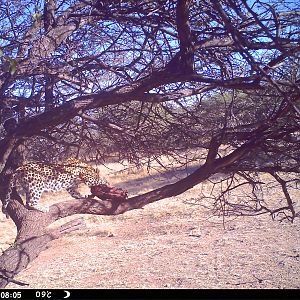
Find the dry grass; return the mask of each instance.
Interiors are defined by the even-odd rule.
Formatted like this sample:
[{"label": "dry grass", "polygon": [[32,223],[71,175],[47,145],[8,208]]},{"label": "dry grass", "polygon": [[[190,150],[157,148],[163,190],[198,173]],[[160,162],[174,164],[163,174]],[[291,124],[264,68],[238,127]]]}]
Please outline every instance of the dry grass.
[{"label": "dry grass", "polygon": [[[293,224],[273,222],[269,216],[241,218],[227,218],[224,229],[223,219],[211,215],[203,206],[184,204],[188,202],[192,203],[199,200],[201,192],[210,193],[209,183],[203,183],[179,196],[166,199],[147,205],[144,209],[134,210],[118,216],[98,216],[90,215],[84,216],[87,228],[52,242],[51,247],[42,253],[29,268],[17,276],[19,280],[30,283],[30,288],[240,288],[300,288],[300,230],[300,221]],[[110,183],[128,190],[130,196],[142,193],[174,181],[184,175],[184,171],[173,171],[162,173],[148,173],[145,169],[135,170],[116,164],[110,164],[108,168],[100,166],[102,173],[109,177]],[[12,222],[4,220],[1,215],[1,246],[4,250],[15,238],[15,230]],[[44,195],[42,201],[48,204],[71,197],[66,193],[62,192],[58,194]],[[279,191],[271,189],[266,197],[280,199]],[[88,189],[82,185],[81,192],[88,193]],[[66,222],[65,219],[57,221],[55,225]],[[15,284],[9,284],[9,288],[19,288]],[[237,194],[231,197],[243,197]]]}]

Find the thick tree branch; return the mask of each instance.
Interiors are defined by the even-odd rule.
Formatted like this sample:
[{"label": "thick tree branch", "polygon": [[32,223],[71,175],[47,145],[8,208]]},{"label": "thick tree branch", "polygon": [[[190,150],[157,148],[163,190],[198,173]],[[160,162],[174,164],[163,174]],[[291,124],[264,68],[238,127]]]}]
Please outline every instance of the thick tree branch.
[{"label": "thick tree branch", "polygon": [[76,199],[55,204],[50,207],[49,213],[44,213],[37,211],[29,211],[21,204],[15,200],[8,206],[7,210],[12,217],[18,228],[18,234],[16,240],[15,245],[4,252],[0,258],[0,273],[3,277],[0,281],[0,287],[5,287],[9,280],[5,278],[12,278],[22,270],[42,251],[46,248],[48,243],[52,240],[59,237],[63,234],[83,227],[82,220],[77,220],[64,225],[58,230],[47,232],[47,226],[59,219],[76,214],[118,215],[133,209],[137,209],[156,201],[183,193],[197,184],[209,178],[213,174],[221,170],[235,161],[238,160],[254,147],[255,143],[249,144],[249,142],[225,157],[216,159],[214,163],[204,164],[189,176],[172,184],[167,185],[147,193],[120,201],[97,200],[92,198]]},{"label": "thick tree branch", "polygon": [[172,65],[172,69],[178,68],[180,73],[192,73],[194,69],[194,48],[190,26],[189,21],[189,7],[192,1],[188,0],[178,0],[177,4],[176,13],[176,19],[178,35],[180,47],[180,52],[178,58],[173,60]]}]

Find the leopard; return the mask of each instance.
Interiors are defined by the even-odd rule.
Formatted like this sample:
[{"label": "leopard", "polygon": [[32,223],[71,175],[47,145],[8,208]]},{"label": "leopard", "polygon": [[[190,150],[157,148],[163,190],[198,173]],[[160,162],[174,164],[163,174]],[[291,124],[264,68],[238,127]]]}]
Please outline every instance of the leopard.
[{"label": "leopard", "polygon": [[90,187],[102,184],[107,184],[107,180],[100,176],[99,170],[76,158],[70,158],[59,164],[48,164],[40,162],[30,162],[23,165],[16,169],[11,178],[6,196],[4,201],[3,210],[7,217],[7,208],[11,201],[11,195],[14,188],[21,186],[25,193],[26,199],[26,208],[44,212],[49,212],[49,207],[43,206],[39,204],[40,199],[44,191],[57,192],[66,189],[73,198],[80,199],[85,198],[77,190],[79,184],[83,183]]}]

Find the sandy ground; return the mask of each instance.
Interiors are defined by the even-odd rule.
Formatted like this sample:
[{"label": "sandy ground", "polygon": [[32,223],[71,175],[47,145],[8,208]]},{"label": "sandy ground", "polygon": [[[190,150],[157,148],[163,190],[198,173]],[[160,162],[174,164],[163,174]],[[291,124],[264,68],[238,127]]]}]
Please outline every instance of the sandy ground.
[{"label": "sandy ground", "polygon": [[[87,228],[51,242],[50,247],[46,250],[24,271],[14,278],[30,284],[29,288],[200,288],[300,288],[300,219],[293,224],[274,221],[267,215],[251,217],[227,218],[224,227],[222,218],[209,217],[207,210],[199,206],[184,204],[188,200],[193,200],[199,193],[200,187],[198,186],[179,196],[170,198],[148,205],[143,209],[132,211],[119,216],[84,216]],[[153,187],[158,178],[146,177],[138,179],[127,172],[123,177],[111,177],[112,183],[128,188],[130,195]],[[15,229],[11,220],[7,220],[1,215],[0,248],[4,250],[14,241]],[[69,198],[68,193],[62,192],[49,196],[45,194],[43,202],[52,202]],[[73,217],[56,222],[55,226],[77,217]],[[21,288],[14,284],[9,284],[7,288]]]}]

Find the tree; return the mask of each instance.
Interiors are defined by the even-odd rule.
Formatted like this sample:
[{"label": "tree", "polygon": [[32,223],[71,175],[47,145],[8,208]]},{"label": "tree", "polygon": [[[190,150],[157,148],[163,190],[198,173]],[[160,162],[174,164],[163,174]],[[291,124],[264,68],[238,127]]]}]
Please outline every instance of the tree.
[{"label": "tree", "polygon": [[[173,1],[69,0],[26,1],[10,0],[1,4],[1,70],[0,81],[2,130],[0,143],[1,201],[5,196],[10,176],[23,159],[53,162],[70,155],[83,157],[102,162],[113,156],[120,161],[126,159],[138,164],[160,161],[160,156],[187,157],[186,161],[198,164],[197,169],[185,178],[145,194],[114,203],[91,198],[58,203],[52,206],[49,213],[26,210],[16,192],[8,211],[18,230],[14,246],[6,250],[0,258],[0,286],[4,286],[45,248],[49,241],[83,225],[80,219],[51,232],[46,227],[58,218],[80,213],[118,214],[167,197],[180,194],[218,173],[222,173],[227,185],[214,200],[222,205],[217,209],[226,214],[254,215],[266,212],[293,221],[299,214],[290,191],[299,187],[300,100],[299,77],[299,23],[300,12],[298,3],[278,0],[253,1],[241,0],[208,1],[184,0]],[[263,183],[259,175],[269,173],[281,188],[287,204],[270,209],[256,192]],[[245,185],[253,186],[252,200],[235,203],[224,196],[230,191]]]}]

